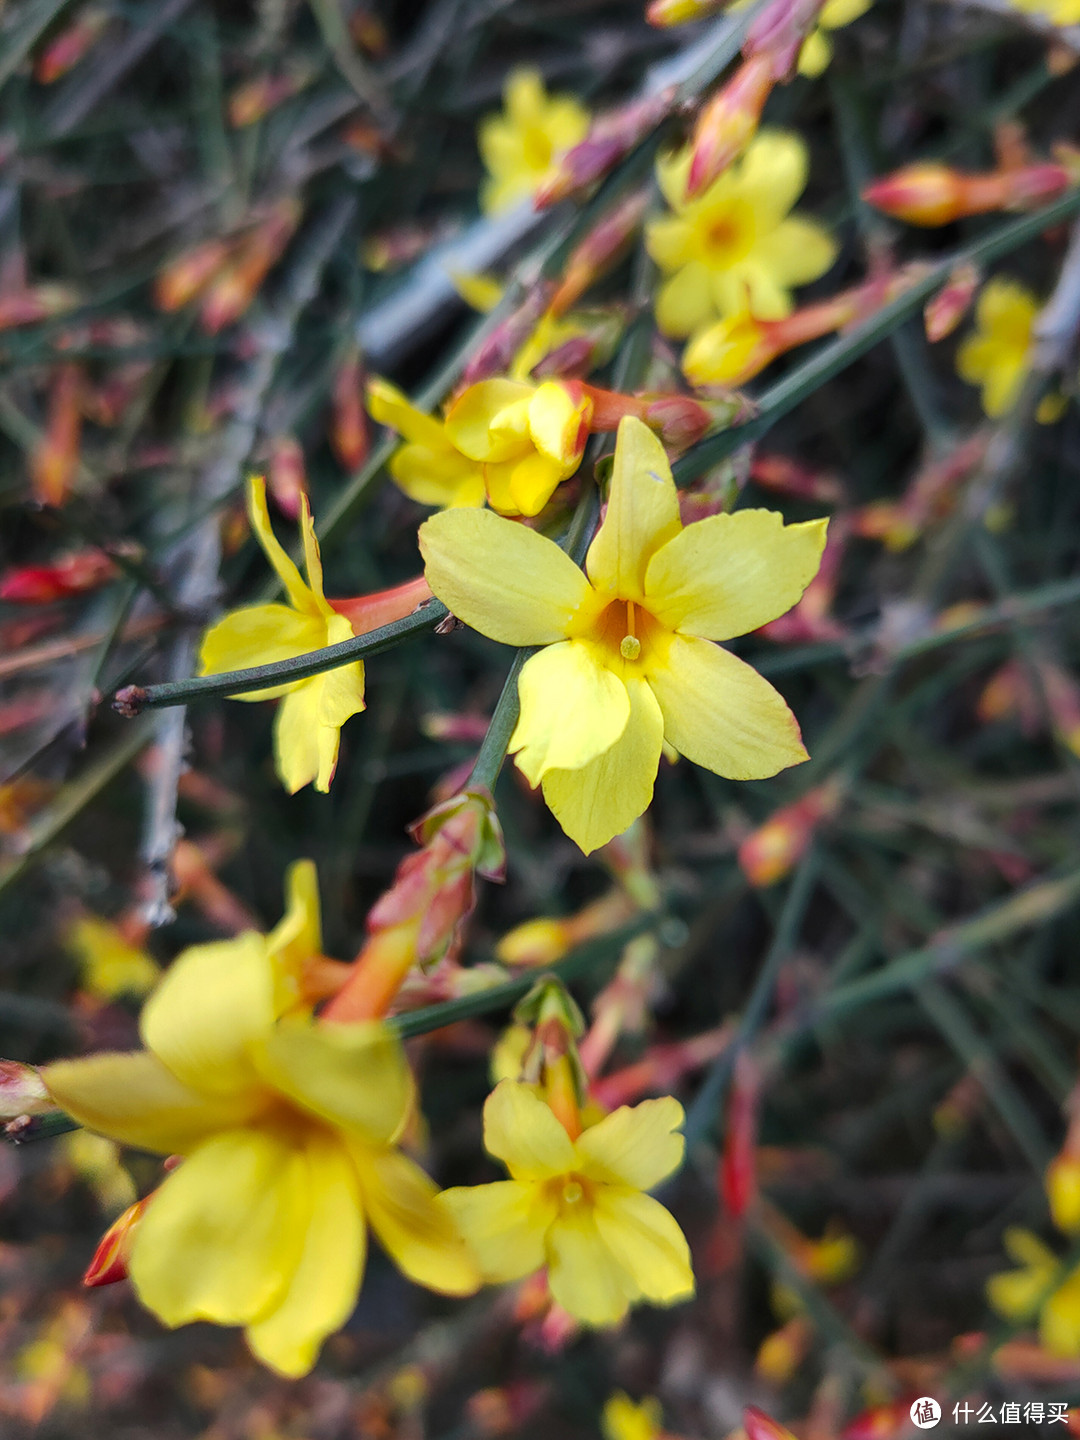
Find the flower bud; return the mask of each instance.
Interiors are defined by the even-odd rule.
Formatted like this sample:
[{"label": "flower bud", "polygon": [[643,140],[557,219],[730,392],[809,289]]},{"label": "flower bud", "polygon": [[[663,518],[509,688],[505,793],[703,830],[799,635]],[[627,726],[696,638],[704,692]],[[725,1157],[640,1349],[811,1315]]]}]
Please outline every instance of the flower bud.
[{"label": "flower bud", "polygon": [[768,887],[788,874],[805,853],[821,821],[835,813],[842,797],[842,787],[834,780],[814,788],[797,801],[778,810],[743,841],[738,850],[738,864],[751,884],[760,888]]},{"label": "flower bud", "polygon": [[622,108],[602,115],[595,120],[585,138],[561,157],[555,174],[539,190],[534,199],[535,208],[540,210],[589,187],[598,181],[657,127],[673,108],[676,98],[676,88],[671,87]]},{"label": "flower bud", "polygon": [[308,494],[308,488],[303,450],[298,439],[292,434],[282,434],[269,440],[266,470],[268,488],[279,510],[288,518],[294,521],[299,519],[302,497]]},{"label": "flower bud", "polygon": [[750,468],[750,479],[763,488],[788,497],[826,504],[841,504],[845,497],[843,485],[836,476],[812,470],[783,455],[757,452],[752,458]]},{"label": "flower bud", "polygon": [[588,288],[619,260],[640,228],[649,200],[649,190],[642,189],[622,198],[599,222],[574,249],[565,265],[562,278],[548,309],[555,315],[563,315]]},{"label": "flower bud", "polygon": [[169,313],[180,309],[201,292],[224,267],[233,251],[235,242],[219,238],[214,238],[184,252],[158,273],[154,288],[155,302],[159,309]]},{"label": "flower bud", "polygon": [[953,333],[967,313],[982,279],[981,270],[971,262],[963,262],[952,269],[945,287],[928,301],[924,309],[924,322],[927,339],[932,343],[936,343]]},{"label": "flower bud", "polygon": [[796,1440],[791,1432],[755,1406],[749,1406],[744,1409],[743,1424],[748,1440]]},{"label": "flower bud", "polygon": [[334,610],[346,617],[352,626],[354,635],[364,634],[412,614],[422,605],[431,599],[431,592],[425,576],[421,576],[378,592],[351,598],[329,598],[328,602]]},{"label": "flower bud", "polygon": [[463,383],[467,386],[510,371],[515,356],[532,333],[545,308],[547,289],[543,286],[534,286],[516,309],[499,322],[481,343],[469,361],[463,374]]},{"label": "flower bud", "polygon": [[1071,182],[1068,169],[1061,164],[1042,164],[975,174],[963,173],[938,162],[919,162],[905,167],[872,183],[863,192],[863,199],[872,206],[896,218],[924,227],[941,226],[965,217],[997,210],[1022,210],[1034,208],[1065,190]]},{"label": "flower bud", "polygon": [[[786,1385],[808,1354],[813,1343],[814,1333],[812,1325],[804,1315],[795,1315],[779,1328],[767,1336],[760,1346],[754,1361],[754,1372],[758,1378],[775,1387]],[[778,1426],[777,1431],[785,1436],[789,1433]],[[755,1434],[747,1427],[748,1438]]]},{"label": "flower bud", "polygon": [[311,82],[313,75],[312,70],[298,66],[286,73],[276,76],[265,74],[244,82],[233,90],[229,97],[227,111],[230,125],[238,129],[257,123],[284,101],[299,93]]},{"label": "flower bud", "polygon": [[289,198],[278,203],[242,242],[223,268],[212,277],[205,293],[200,311],[201,326],[207,334],[215,334],[241,317],[249,308],[270,270],[283,253],[301,219],[302,211],[299,201]]},{"label": "flower bud", "polygon": [[34,62],[33,75],[38,84],[47,85],[55,82],[78,64],[101,37],[110,18],[108,11],[96,5],[87,5],[80,12],[76,19],[57,33],[41,48]]},{"label": "flower bud", "polygon": [[153,1192],[128,1207],[113,1223],[104,1234],[83,1277],[82,1284],[90,1289],[116,1283],[127,1278],[127,1266],[137,1227],[153,1196]]},{"label": "flower bud", "polygon": [[30,1066],[14,1061],[0,1060],[0,1120],[8,1121],[27,1115],[40,1115],[55,1112],[56,1108],[37,1070]]},{"label": "flower bud", "polygon": [[727,0],[652,0],[647,8],[645,18],[649,24],[659,28],[672,27],[692,22],[717,12],[725,6]]},{"label": "flower bud", "polygon": [[48,603],[94,590],[116,578],[118,571],[113,558],[96,547],[68,553],[49,565],[17,567],[7,572],[0,580],[0,599],[9,603]]},{"label": "flower bud", "polygon": [[81,401],[85,377],[81,365],[65,363],[56,367],[52,377],[46,426],[30,457],[30,473],[34,500],[40,505],[59,507],[66,501],[78,472],[82,423]]},{"label": "flower bud", "polygon": [[755,54],[746,59],[732,78],[706,105],[699,116],[692,141],[692,157],[687,180],[686,199],[693,199],[707,189],[743,150],[756,131],[767,99],[776,81],[772,61],[767,54]]},{"label": "flower bud", "polygon": [[609,932],[628,920],[635,908],[623,890],[613,890],[574,915],[562,918],[543,917],[524,922],[505,934],[495,947],[496,958],[504,964],[517,968],[549,966],[562,959],[572,947]]},{"label": "flower bud", "polygon": [[32,324],[63,313],[80,303],[76,292],[71,287],[55,284],[42,284],[21,290],[15,290],[0,296],[0,331],[26,324]]},{"label": "flower bud", "polygon": [[370,448],[370,439],[364,399],[365,381],[363,365],[359,352],[353,349],[337,371],[332,390],[332,410],[329,437],[331,448],[344,469],[350,473],[357,472],[366,459]]},{"label": "flower bud", "polygon": [[726,1211],[734,1219],[738,1219],[745,1213],[756,1193],[756,1154],[761,1078],[759,1067],[747,1051],[741,1050],[736,1058],[732,1085],[729,1098],[723,1149],[719,1169],[719,1191]]}]

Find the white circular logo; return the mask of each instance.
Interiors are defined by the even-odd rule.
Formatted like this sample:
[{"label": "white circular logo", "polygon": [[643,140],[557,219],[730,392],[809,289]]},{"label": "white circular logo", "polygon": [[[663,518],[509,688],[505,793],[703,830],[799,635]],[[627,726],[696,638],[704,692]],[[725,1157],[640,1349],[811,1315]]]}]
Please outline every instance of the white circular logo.
[{"label": "white circular logo", "polygon": [[941,1408],[938,1402],[931,1397],[920,1397],[912,1403],[909,1414],[912,1422],[919,1428],[931,1428],[937,1425],[941,1418]]}]

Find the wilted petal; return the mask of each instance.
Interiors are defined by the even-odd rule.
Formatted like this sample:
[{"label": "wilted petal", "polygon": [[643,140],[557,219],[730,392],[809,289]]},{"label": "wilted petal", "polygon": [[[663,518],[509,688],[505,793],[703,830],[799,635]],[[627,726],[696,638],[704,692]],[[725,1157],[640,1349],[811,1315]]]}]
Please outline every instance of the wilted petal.
[{"label": "wilted petal", "polygon": [[510,1180],[468,1187],[458,1187],[442,1192],[438,1202],[450,1210],[458,1227],[479,1262],[485,1283],[499,1283],[517,1279],[532,1273],[545,1263],[544,1239],[557,1211],[555,1200],[548,1199],[539,1185]]},{"label": "wilted petal", "polygon": [[585,569],[597,590],[624,600],[642,601],[645,571],[653,554],[682,529],[677,494],[664,447],[650,429],[635,417],[627,416],[620,421],[606,515],[589,549]]},{"label": "wilted petal", "polygon": [[537,1181],[568,1173],[574,1168],[575,1150],[566,1131],[548,1106],[524,1083],[507,1080],[497,1085],[484,1104],[484,1145],[489,1154],[503,1161],[515,1181]]},{"label": "wilted petal", "polygon": [[310,1182],[303,1150],[261,1127],[221,1133],[198,1147],[164,1182],[143,1215],[134,1240],[128,1271],[141,1301],[170,1328],[201,1319],[221,1324],[245,1324],[267,1313],[283,1297],[295,1274],[311,1214]]},{"label": "wilted petal", "polygon": [[647,608],[668,628],[717,641],[744,634],[778,617],[794,605],[817,572],[825,543],[828,522],[823,519],[785,526],[781,514],[757,508],[710,516],[685,528],[652,556],[646,575],[645,590]]},{"label": "wilted petal", "polygon": [[740,780],[765,778],[808,758],[796,720],[781,695],[749,665],[707,640],[673,635],[664,665],[649,671],[649,682],[663,712],[665,739],[687,758],[727,778]]},{"label": "wilted petal", "polygon": [[532,786],[538,785],[549,769],[578,769],[610,748],[624,731],[631,710],[626,686],[620,678],[596,660],[589,646],[579,641],[565,641],[545,648],[526,662],[519,679],[520,716],[508,747]]},{"label": "wilted petal", "polygon": [[583,1132],[576,1143],[584,1174],[607,1183],[629,1186],[639,1190],[650,1190],[678,1167],[684,1157],[685,1141],[679,1130],[685,1119],[682,1105],[671,1096],[644,1101],[632,1107],[622,1106]]},{"label": "wilted petal", "polygon": [[434,594],[459,618],[490,638],[512,645],[542,645],[563,639],[578,609],[585,604],[592,592],[584,574],[558,546],[539,534],[488,511],[459,509],[434,515],[422,525],[418,535],[426,576]]},{"label": "wilted petal", "polygon": [[287,1290],[269,1313],[248,1326],[245,1337],[255,1355],[274,1370],[292,1379],[307,1373],[315,1363],[321,1343],[344,1324],[354,1309],[362,1278],[366,1251],[366,1236],[356,1171],[345,1149],[330,1137],[313,1132],[306,1148],[311,1209],[298,1262]]}]

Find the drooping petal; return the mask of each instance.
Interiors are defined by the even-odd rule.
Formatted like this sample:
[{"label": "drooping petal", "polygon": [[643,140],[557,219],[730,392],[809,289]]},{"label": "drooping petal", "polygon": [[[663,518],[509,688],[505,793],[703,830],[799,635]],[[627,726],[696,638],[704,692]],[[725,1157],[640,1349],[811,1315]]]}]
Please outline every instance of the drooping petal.
[{"label": "drooping petal", "polygon": [[653,554],[682,529],[677,494],[664,448],[654,433],[636,417],[627,416],[620,420],[606,516],[590,546],[585,569],[597,591],[626,600],[642,601],[645,572]]},{"label": "drooping petal", "polygon": [[235,938],[188,948],[175,960],[142,1010],[139,1029],[145,1044],[178,1078],[196,1091],[214,1096],[242,1095],[260,1087],[248,1048],[268,1035],[274,1022],[274,978],[265,937],[248,931]]},{"label": "drooping petal", "polygon": [[748,664],[708,641],[676,634],[671,638],[666,664],[650,671],[648,678],[663,714],[665,738],[685,757],[728,779],[763,779],[808,758],[796,720],[781,695]]},{"label": "drooping petal", "polygon": [[661,710],[647,682],[631,677],[625,681],[631,712],[621,736],[606,752],[578,770],[549,770],[542,783],[545,801],[566,833],[587,855],[624,831],[647,809],[652,797],[663,741],[664,724]]},{"label": "drooping petal", "polygon": [[420,527],[419,540],[426,576],[434,594],[458,617],[488,637],[512,645],[544,645],[564,638],[575,614],[590,596],[590,587],[583,573],[557,545],[537,533],[487,511],[458,509],[434,515]]},{"label": "drooping petal", "polygon": [[575,1150],[566,1131],[550,1109],[526,1083],[508,1080],[498,1083],[484,1104],[484,1145],[489,1154],[502,1161],[515,1181],[537,1181],[568,1173],[574,1168]]},{"label": "drooping petal", "polygon": [[594,1218],[599,1235],[620,1266],[632,1276],[635,1286],[646,1299],[658,1304],[669,1304],[690,1298],[695,1291],[688,1244],[678,1224],[662,1204],[637,1190],[605,1186],[598,1189],[594,1207]]},{"label": "drooping petal", "polygon": [[305,493],[300,495],[300,526],[305,559],[305,567],[312,599],[320,614],[327,617],[332,617],[336,614],[325,599],[321,555],[308,499]]},{"label": "drooping petal", "polygon": [[626,1273],[601,1238],[589,1206],[581,1205],[574,1211],[562,1213],[549,1229],[546,1244],[549,1288],[556,1302],[585,1325],[604,1327],[618,1324],[626,1315],[632,1295],[628,1295],[624,1282]]},{"label": "drooping petal", "polygon": [[[295,610],[283,605],[272,604],[242,608],[228,613],[205,633],[199,652],[199,674],[217,674],[290,659],[318,648],[324,643],[325,626],[319,616]],[[274,698],[293,689],[297,682],[287,683],[237,695],[233,698],[247,702]]]},{"label": "drooping petal", "polygon": [[250,477],[248,487],[248,511],[254,532],[267,557],[278,576],[292,604],[298,611],[316,615],[320,613],[314,597],[302,578],[299,571],[274,534],[267,507],[265,478],[257,475]]},{"label": "drooping petal", "polygon": [[245,1324],[264,1315],[283,1297],[296,1272],[311,1214],[310,1182],[303,1150],[264,1127],[223,1132],[202,1144],[160,1185],[137,1227],[128,1269],[140,1300],[170,1328],[201,1319],[221,1324]]},{"label": "drooping petal", "polygon": [[624,731],[631,708],[624,681],[596,660],[591,647],[580,641],[565,641],[545,647],[526,662],[519,679],[520,718],[509,743],[509,751],[516,754],[516,763],[534,788],[551,769],[579,769],[612,747]]},{"label": "drooping petal", "polygon": [[311,1371],[323,1340],[343,1326],[355,1306],[365,1263],[366,1234],[355,1168],[345,1149],[330,1136],[313,1131],[306,1148],[311,1209],[298,1262],[287,1289],[268,1314],[249,1324],[245,1336],[255,1356],[279,1373],[293,1379]]},{"label": "drooping petal", "polygon": [[260,1096],[210,1097],[185,1085],[152,1054],[142,1051],[129,1053],[102,1053],[79,1059],[59,1061],[42,1068],[42,1078],[56,1103],[83,1126],[127,1145],[161,1154],[184,1154],[221,1129],[232,1128],[251,1118],[263,1104]]},{"label": "drooping petal", "polygon": [[827,519],[785,525],[780,514],[762,508],[715,515],[689,525],[652,556],[645,578],[646,603],[651,613],[670,629],[718,641],[744,634],[787,612],[798,600],[818,570],[826,539]]},{"label": "drooping petal", "polygon": [[480,1272],[457,1228],[450,1211],[436,1203],[437,1185],[411,1160],[396,1150],[365,1151],[363,1147],[352,1147],[359,1175],[364,1207],[371,1227],[382,1245],[403,1273],[419,1284],[443,1294],[458,1295],[471,1294],[480,1285]]},{"label": "drooping petal", "polygon": [[622,1106],[582,1133],[576,1143],[584,1175],[609,1184],[629,1186],[641,1191],[651,1189],[675,1170],[682,1160],[686,1144],[680,1130],[685,1118],[682,1105],[672,1096],[644,1101],[632,1107]]},{"label": "drooping petal", "polygon": [[468,1187],[456,1187],[440,1193],[439,1203],[448,1208],[479,1264],[485,1283],[500,1283],[517,1279],[532,1273],[545,1263],[545,1236],[557,1212],[556,1204],[539,1185],[509,1180]]},{"label": "drooping petal", "polygon": [[669,338],[684,338],[716,318],[712,281],[708,268],[699,260],[693,260],[678,269],[658,288],[655,305],[657,323],[662,333]]},{"label": "drooping petal", "polygon": [[300,974],[304,962],[322,952],[320,909],[317,873],[313,861],[301,860],[291,865],[286,875],[286,910],[284,916],[266,938],[266,949],[273,968],[274,996],[274,1015],[278,1017],[292,1010],[298,1002]]},{"label": "drooping petal", "polygon": [[303,1109],[340,1129],[354,1131],[372,1145],[390,1144],[398,1137],[405,1123],[413,1095],[412,1079],[398,1038],[385,1026],[377,1022],[345,1025],[299,1021],[281,1021],[255,1052],[256,1063],[267,1084]]}]

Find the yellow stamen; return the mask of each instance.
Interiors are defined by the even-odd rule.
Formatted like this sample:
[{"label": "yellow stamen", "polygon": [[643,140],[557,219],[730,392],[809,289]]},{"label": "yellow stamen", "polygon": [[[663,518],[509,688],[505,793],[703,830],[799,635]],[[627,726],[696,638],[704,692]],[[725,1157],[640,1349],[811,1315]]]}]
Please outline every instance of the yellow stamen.
[{"label": "yellow stamen", "polygon": [[623,659],[632,661],[639,658],[641,650],[641,644],[635,633],[635,624],[634,601],[627,601],[627,633],[620,642],[620,653]]}]

